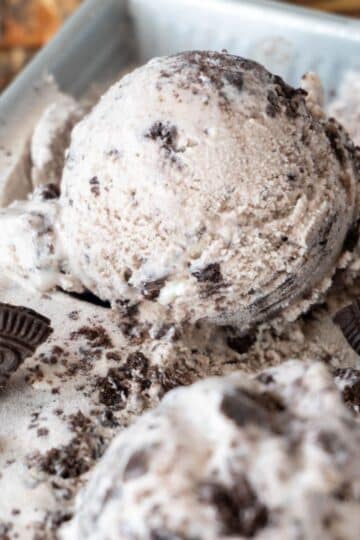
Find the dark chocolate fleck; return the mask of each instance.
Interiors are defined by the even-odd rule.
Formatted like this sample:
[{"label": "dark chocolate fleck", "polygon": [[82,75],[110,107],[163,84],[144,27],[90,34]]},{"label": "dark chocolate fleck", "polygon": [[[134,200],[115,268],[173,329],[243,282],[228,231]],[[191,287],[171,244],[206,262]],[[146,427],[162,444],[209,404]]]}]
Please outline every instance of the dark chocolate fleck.
[{"label": "dark chocolate fleck", "polygon": [[56,199],[60,197],[60,189],[58,185],[56,184],[50,183],[45,185],[40,188],[40,194],[43,200],[49,200]]},{"label": "dark chocolate fleck", "polygon": [[338,311],[333,318],[334,323],[339,326],[344,336],[349,344],[354,350],[358,354],[360,354],[360,299],[355,299],[351,304]]},{"label": "dark chocolate fleck", "polygon": [[256,379],[260,382],[265,385],[269,385],[274,383],[275,381],[274,377],[271,374],[264,372],[257,375]]},{"label": "dark chocolate fleck", "polygon": [[353,252],[359,242],[360,226],[360,220],[356,220],[354,224],[353,224],[348,232],[344,242],[344,250],[348,251]]},{"label": "dark chocolate fleck", "polygon": [[248,538],[254,537],[259,530],[266,526],[268,519],[268,510],[260,501],[245,476],[237,477],[233,486],[229,487],[213,482],[204,483],[199,486],[199,499],[215,507],[222,525],[222,535],[229,536],[240,536]]},{"label": "dark chocolate fleck", "polygon": [[99,401],[106,406],[118,409],[124,408],[131,389],[131,384],[135,383],[138,387],[139,392],[143,392],[150,387],[151,383],[149,379],[149,360],[139,351],[129,355],[125,363],[118,367],[109,369],[105,378],[99,378],[97,385],[99,389]]},{"label": "dark chocolate fleck", "polygon": [[339,129],[339,125],[337,123],[334,119],[330,118],[325,127],[325,133],[329,141],[334,154],[342,166],[346,161],[346,153],[344,147],[342,143]]},{"label": "dark chocolate fleck", "polygon": [[242,90],[244,82],[242,73],[239,71],[226,71],[224,75],[226,80],[240,91]]},{"label": "dark chocolate fleck", "polygon": [[232,392],[225,394],[220,407],[222,413],[234,422],[240,427],[250,424],[260,426],[278,432],[282,432],[285,427],[284,418],[284,412],[285,408],[281,400],[274,394],[269,392],[255,393],[243,388],[238,388]]},{"label": "dark chocolate fleck", "polygon": [[100,378],[98,382],[99,392],[99,402],[110,407],[122,405],[123,408],[126,404],[126,400],[129,394],[129,384],[122,371],[111,367],[105,378]]},{"label": "dark chocolate fleck", "polygon": [[7,534],[11,531],[13,527],[12,523],[8,522],[4,522],[0,521],[0,539],[3,540],[10,540],[10,536]]},{"label": "dark chocolate fleck", "polygon": [[160,141],[161,147],[170,153],[176,152],[176,144],[178,132],[176,127],[169,122],[163,122],[159,121],[154,123],[148,130],[145,134],[145,137],[150,139],[154,141]]},{"label": "dark chocolate fleck", "polygon": [[155,300],[159,297],[161,290],[164,285],[165,281],[165,279],[160,279],[145,283],[144,282],[142,289],[142,294],[146,299],[151,300]]},{"label": "dark chocolate fleck", "polygon": [[279,98],[277,94],[272,90],[269,90],[268,94],[267,95],[268,103],[266,108],[266,112],[269,116],[274,117],[279,113],[281,112],[281,109],[279,103]]},{"label": "dark chocolate fleck", "polygon": [[343,399],[347,406],[356,411],[360,413],[360,370],[352,368],[337,368],[334,373],[334,375],[336,378],[341,380],[343,387],[342,395]]},{"label": "dark chocolate fleck", "polygon": [[69,521],[73,516],[69,511],[59,510],[57,510],[57,511],[49,513],[47,517],[47,525],[49,529],[53,531],[57,531],[62,524]]},{"label": "dark chocolate fleck", "polygon": [[322,430],[318,435],[318,441],[323,450],[332,455],[338,455],[346,452],[346,448],[342,442],[335,433],[327,430]]},{"label": "dark chocolate fleck", "polygon": [[137,315],[139,310],[139,306],[138,303],[132,304],[129,299],[117,299],[115,302],[116,307],[119,313],[122,317],[133,318]]},{"label": "dark chocolate fleck", "polygon": [[227,338],[227,344],[231,349],[235,351],[239,354],[245,354],[252,346],[256,341],[256,333],[249,333],[243,336],[232,336]]},{"label": "dark chocolate fleck", "polygon": [[103,300],[88,290],[83,291],[85,292],[80,293],[64,291],[61,291],[76,299],[82,301],[92,304],[99,307],[107,308],[107,309],[111,308],[111,305],[109,301],[105,300]]},{"label": "dark chocolate fleck", "polygon": [[138,478],[146,473],[148,469],[148,465],[149,455],[148,450],[142,449],[133,454],[129,459],[127,464],[124,470],[123,476],[124,482],[129,481]]},{"label": "dark chocolate fleck", "polygon": [[205,267],[204,269],[197,271],[192,274],[199,282],[206,282],[219,283],[223,281],[223,278],[221,272],[221,268],[219,263],[212,263]]},{"label": "dark chocolate fleck", "polygon": [[100,187],[98,177],[95,176],[89,180],[89,184],[92,186],[90,190],[94,195],[94,196],[98,197],[100,194]]},{"label": "dark chocolate fleck", "polygon": [[109,409],[105,409],[101,414],[99,418],[99,420],[100,424],[104,427],[108,427],[112,428],[117,427],[119,426],[119,422],[117,421],[115,416],[113,412]]},{"label": "dark chocolate fleck", "polygon": [[118,352],[114,351],[110,351],[106,353],[106,358],[110,360],[112,360],[118,363],[122,362],[121,361],[121,356]]}]

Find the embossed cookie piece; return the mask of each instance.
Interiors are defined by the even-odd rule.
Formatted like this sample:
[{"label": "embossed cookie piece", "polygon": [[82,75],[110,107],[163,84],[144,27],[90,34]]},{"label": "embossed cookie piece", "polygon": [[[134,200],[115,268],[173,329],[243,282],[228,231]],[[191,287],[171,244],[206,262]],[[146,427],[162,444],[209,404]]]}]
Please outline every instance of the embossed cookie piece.
[{"label": "embossed cookie piece", "polygon": [[27,357],[31,356],[35,351],[49,336],[52,332],[49,319],[31,309],[23,307],[6,304],[0,304],[0,386],[4,385],[9,377],[14,373]]},{"label": "embossed cookie piece", "polygon": [[344,336],[349,344],[354,350],[358,354],[360,354],[360,299],[358,298],[349,305],[337,312],[333,318],[334,323],[339,326]]}]

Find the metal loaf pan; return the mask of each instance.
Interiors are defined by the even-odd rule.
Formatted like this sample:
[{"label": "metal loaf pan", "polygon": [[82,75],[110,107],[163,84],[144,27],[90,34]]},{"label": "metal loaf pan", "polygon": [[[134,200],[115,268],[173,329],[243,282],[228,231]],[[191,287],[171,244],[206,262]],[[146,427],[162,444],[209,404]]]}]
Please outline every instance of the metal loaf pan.
[{"label": "metal loaf pan", "polygon": [[360,71],[360,21],[329,15],[276,2],[260,0],[135,0],[87,0],[51,42],[36,57],[0,97],[0,176],[6,174],[12,156],[20,152],[44,106],[53,100],[56,93],[54,85],[44,78],[50,74],[59,88],[79,98],[83,97],[92,84],[104,84],[113,80],[128,66],[143,62],[154,56],[192,49],[221,49],[257,60],[296,86],[303,72],[314,70],[321,76],[328,93],[336,91],[344,72],[350,69]]}]

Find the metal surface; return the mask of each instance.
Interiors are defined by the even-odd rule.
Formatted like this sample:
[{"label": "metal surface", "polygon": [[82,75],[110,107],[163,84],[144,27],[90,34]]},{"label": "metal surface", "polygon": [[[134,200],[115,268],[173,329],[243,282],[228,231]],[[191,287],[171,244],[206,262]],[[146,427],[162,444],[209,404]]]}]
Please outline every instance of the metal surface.
[{"label": "metal surface", "polygon": [[146,0],[133,0],[129,3],[136,30],[141,61],[153,56],[193,48],[227,49],[231,52],[252,58],[264,64],[271,70],[281,75],[290,83],[297,84],[304,71],[312,70],[318,72],[329,92],[336,87],[345,69],[360,69],[360,22],[355,20],[326,14],[281,3],[256,0],[250,1],[222,0],[183,0],[176,2],[165,0],[150,2]]},{"label": "metal surface", "polygon": [[326,14],[291,5],[261,0],[156,0],[87,0],[53,40],[31,63],[0,98],[0,117],[3,110],[18,106],[31,87],[45,73],[52,73],[60,88],[76,96],[81,96],[91,83],[113,78],[128,62],[133,61],[136,49],[140,63],[153,56],[192,48],[227,49],[231,52],[256,59],[283,76],[290,82],[295,83],[303,72],[310,69],[318,71],[328,89],[335,87],[344,70],[351,68],[360,70],[360,21]]},{"label": "metal surface", "polygon": [[188,49],[226,49],[230,52],[258,60],[293,84],[297,84],[302,74],[309,70],[316,71],[323,80],[328,95],[338,87],[344,72],[351,69],[360,71],[360,22],[354,19],[330,15],[280,3],[260,0],[87,0],[56,36],[0,97],[0,184],[12,166],[8,154],[16,155],[22,150],[41,111],[57,95],[53,85],[43,82],[45,74],[51,74],[60,89],[81,98],[91,84],[113,80],[127,65],[144,62],[151,57]]},{"label": "metal surface", "polygon": [[55,37],[32,61],[0,97],[0,107],[16,105],[33,84],[38,82],[45,73],[52,74],[63,91],[79,96],[84,92],[91,81],[96,81],[113,74],[115,69],[120,69],[129,59],[129,34],[131,30],[131,25],[127,15],[127,10],[124,0],[88,0],[80,8],[68,21]]}]

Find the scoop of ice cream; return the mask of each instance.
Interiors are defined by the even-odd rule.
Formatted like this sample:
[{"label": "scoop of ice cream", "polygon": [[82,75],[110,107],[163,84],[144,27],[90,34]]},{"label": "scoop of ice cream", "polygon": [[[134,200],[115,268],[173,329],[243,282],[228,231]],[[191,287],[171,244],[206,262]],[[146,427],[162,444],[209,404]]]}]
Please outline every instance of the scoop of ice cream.
[{"label": "scoop of ice cream", "polygon": [[32,181],[34,186],[51,183],[59,184],[62,174],[65,158],[65,152],[70,142],[70,137],[72,129],[77,122],[84,116],[84,112],[80,105],[70,96],[65,94],[60,94],[57,100],[45,109],[35,128],[31,141]]},{"label": "scoop of ice cream", "polygon": [[356,72],[348,72],[345,77],[340,88],[338,95],[330,104],[328,108],[329,115],[334,116],[345,127],[356,144],[360,146],[360,74]]},{"label": "scoop of ice cream", "polygon": [[317,120],[306,105],[303,90],[295,90],[254,62],[224,53],[190,52],[153,60],[115,84],[86,118],[74,130],[62,181],[61,215],[63,243],[66,247],[73,274],[88,288],[104,299],[114,300],[146,298],[164,305],[175,319],[195,321],[204,318],[223,324],[229,323],[243,327],[268,317],[298,299],[331,275],[354,213],[355,179],[351,156],[352,146],[333,124]]},{"label": "scoop of ice cream", "polygon": [[63,532],[62,539],[86,540],[189,538],[212,540],[229,537],[236,539],[255,537],[260,540],[307,538],[313,540],[341,538],[351,540],[359,529],[360,517],[358,512],[360,441],[359,424],[341,401],[341,396],[325,366],[321,364],[307,365],[293,361],[263,373],[257,381],[240,375],[202,381],[190,387],[176,390],[168,394],[158,408],[140,418],[134,425],[116,438],[96,469],[79,500],[74,520]]},{"label": "scoop of ice cream", "polygon": [[0,210],[0,250],[1,254],[0,265],[2,283],[7,281],[21,284],[25,288],[38,290],[44,292],[59,286],[66,289],[82,291],[81,283],[68,272],[66,259],[57,230],[59,188],[55,185],[49,184],[37,188],[28,200],[15,202],[6,208]]}]

